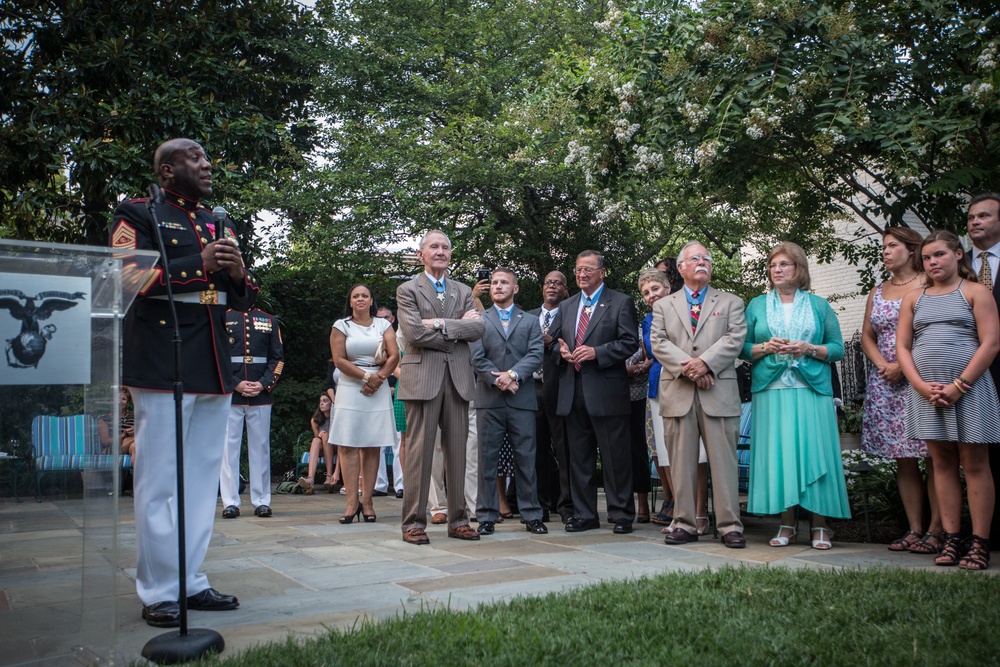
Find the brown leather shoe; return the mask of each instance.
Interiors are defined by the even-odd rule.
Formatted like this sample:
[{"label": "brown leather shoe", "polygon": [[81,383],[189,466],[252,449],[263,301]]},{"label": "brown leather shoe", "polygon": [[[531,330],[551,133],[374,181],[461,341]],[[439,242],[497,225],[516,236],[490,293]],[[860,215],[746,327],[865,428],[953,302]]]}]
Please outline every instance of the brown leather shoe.
[{"label": "brown leather shoe", "polygon": [[468,525],[463,525],[453,529],[448,529],[448,537],[465,540],[480,540],[480,534]]},{"label": "brown leather shoe", "polygon": [[693,542],[697,542],[699,537],[697,534],[691,534],[678,527],[676,527],[666,532],[664,542],[669,545],[684,545]]},{"label": "brown leather shoe", "polygon": [[413,544],[420,545],[429,544],[430,540],[423,529],[418,527],[402,533],[402,539],[406,542]]},{"label": "brown leather shoe", "polygon": [[721,541],[726,548],[741,549],[746,547],[746,540],[743,534],[737,531],[730,531],[721,537]]},{"label": "brown leather shoe", "polygon": [[436,513],[432,515],[431,523],[439,525],[447,523],[448,519],[446,513]]}]

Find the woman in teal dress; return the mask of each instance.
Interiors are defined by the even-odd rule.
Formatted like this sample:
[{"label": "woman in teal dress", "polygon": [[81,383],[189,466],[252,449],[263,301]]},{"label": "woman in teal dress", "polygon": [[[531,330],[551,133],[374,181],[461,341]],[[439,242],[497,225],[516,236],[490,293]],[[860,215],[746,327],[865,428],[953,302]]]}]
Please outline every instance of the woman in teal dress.
[{"label": "woman in teal dress", "polygon": [[811,547],[824,550],[832,547],[826,517],[845,518],[851,517],[845,485],[835,407],[832,399],[831,364],[844,356],[843,341],[836,315],[826,299],[808,293],[810,282],[806,254],[799,245],[785,241],[769,251],[766,264],[771,291],[752,300],[746,310],[748,333],[741,356],[752,362],[752,394],[751,457],[748,512],[756,514],[781,514],[781,526],[770,546],[787,546],[797,535],[795,508],[801,507],[811,513]]}]

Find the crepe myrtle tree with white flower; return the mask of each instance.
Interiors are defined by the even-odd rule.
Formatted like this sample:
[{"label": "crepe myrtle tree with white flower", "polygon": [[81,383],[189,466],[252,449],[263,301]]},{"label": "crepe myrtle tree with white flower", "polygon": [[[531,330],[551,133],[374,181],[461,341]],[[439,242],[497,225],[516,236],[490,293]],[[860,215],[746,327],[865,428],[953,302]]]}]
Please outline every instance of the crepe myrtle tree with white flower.
[{"label": "crepe myrtle tree with white flower", "polygon": [[[872,230],[916,220],[929,227],[963,229],[965,203],[971,192],[997,189],[1000,175],[1000,3],[924,0],[902,3],[879,0],[704,0],[697,2],[646,0],[610,5],[606,20],[597,27],[607,35],[602,47],[567,68],[562,79],[563,90],[576,106],[581,138],[595,158],[591,187],[611,190],[613,200],[630,201],[628,195],[665,179],[764,222],[761,213],[774,203],[762,200],[762,194],[788,190],[783,205],[795,207],[793,226],[784,231],[814,250],[814,234],[831,215],[854,214]],[[663,154],[663,164],[650,165],[648,154]]]}]

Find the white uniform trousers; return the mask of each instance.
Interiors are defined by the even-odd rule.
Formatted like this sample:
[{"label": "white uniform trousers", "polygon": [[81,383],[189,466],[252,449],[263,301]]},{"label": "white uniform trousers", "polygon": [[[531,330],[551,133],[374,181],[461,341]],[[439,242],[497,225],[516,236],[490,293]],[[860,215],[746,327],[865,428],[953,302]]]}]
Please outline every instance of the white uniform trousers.
[{"label": "white uniform trousers", "polygon": [[[137,595],[144,604],[179,600],[179,583],[177,505],[177,482],[175,410],[172,392],[129,387],[135,408],[135,431],[138,462],[134,472],[134,496],[137,561]],[[197,594],[210,587],[207,576],[199,571],[206,555],[213,528],[219,475],[231,400],[229,395],[184,394],[182,404],[183,426],[186,537],[186,591],[188,596]]]},{"label": "white uniform trousers", "polygon": [[[397,430],[395,433],[394,443],[391,448],[393,455],[393,471],[394,481],[393,486],[394,490],[399,491],[403,490],[403,480],[402,467],[399,461],[399,450],[401,441],[400,434]],[[387,464],[386,459],[390,447],[382,447],[379,463],[379,468],[376,480],[375,491],[382,492],[388,492]]]},{"label": "white uniform trousers", "polygon": [[223,457],[220,475],[220,487],[223,507],[240,506],[239,489],[240,459],[244,422],[246,423],[248,459],[248,476],[251,503],[254,508],[271,503],[270,457],[270,437],[271,405],[252,406],[238,405],[231,405],[228,422],[228,432]]}]

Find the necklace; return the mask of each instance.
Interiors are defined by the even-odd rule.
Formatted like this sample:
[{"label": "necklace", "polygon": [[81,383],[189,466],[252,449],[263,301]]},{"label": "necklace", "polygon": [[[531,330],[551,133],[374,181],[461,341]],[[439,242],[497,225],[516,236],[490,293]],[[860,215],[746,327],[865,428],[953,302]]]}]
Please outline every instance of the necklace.
[{"label": "necklace", "polygon": [[904,282],[898,283],[890,279],[890,285],[899,287],[904,286],[914,281],[919,275],[919,273]]}]

